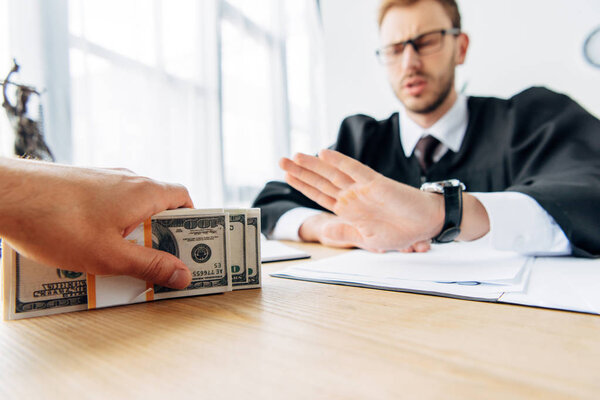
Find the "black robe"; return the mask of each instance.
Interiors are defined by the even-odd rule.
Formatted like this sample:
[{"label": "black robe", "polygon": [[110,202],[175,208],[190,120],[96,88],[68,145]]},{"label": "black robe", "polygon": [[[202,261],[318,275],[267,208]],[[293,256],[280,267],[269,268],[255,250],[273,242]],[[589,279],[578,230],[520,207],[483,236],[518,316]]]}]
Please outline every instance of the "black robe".
[{"label": "black robe", "polygon": [[[454,178],[461,180],[470,192],[516,191],[531,196],[553,217],[569,239],[575,256],[600,257],[600,121],[568,97],[543,88],[530,88],[507,100],[494,98],[472,97],[468,99],[469,120],[464,140],[458,152],[449,151],[429,169],[425,177],[428,182]],[[331,148],[356,159],[392,179],[416,187],[420,187],[422,172],[414,155],[406,159],[399,136],[399,118],[397,112],[385,120],[379,121],[364,115],[350,116],[342,122],[337,141]],[[261,207],[263,233],[269,234],[282,214],[295,207],[323,208],[283,182],[269,182],[255,200],[254,207]]]}]

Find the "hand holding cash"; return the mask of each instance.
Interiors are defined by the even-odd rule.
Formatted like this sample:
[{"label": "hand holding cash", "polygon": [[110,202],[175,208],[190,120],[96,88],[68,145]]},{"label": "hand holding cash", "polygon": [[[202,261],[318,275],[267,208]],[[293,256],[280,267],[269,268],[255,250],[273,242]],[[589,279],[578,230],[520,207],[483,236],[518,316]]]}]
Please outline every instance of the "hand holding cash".
[{"label": "hand holding cash", "polygon": [[0,236],[9,242],[19,253],[43,264],[68,270],[104,274],[130,275],[171,288],[183,288],[188,286],[192,277],[186,265],[174,255],[133,244],[124,238],[145,220],[163,210],[194,206],[186,189],[182,186],[158,182],[134,175],[130,172],[122,170],[87,169],[27,160],[0,158]]},{"label": "hand holding cash", "polygon": [[[78,168],[25,160],[0,159],[0,235],[3,239],[3,275],[4,319],[23,318],[142,301],[138,297],[145,294],[145,300],[161,299],[260,287],[260,213],[259,209],[211,210],[191,210],[192,204],[186,189],[181,186],[162,183],[134,175],[127,171]],[[118,278],[123,275],[134,277],[124,288]],[[123,296],[128,290],[136,291],[138,282],[144,287],[132,297]],[[109,294],[116,292],[119,298],[101,299],[107,288]]]}]

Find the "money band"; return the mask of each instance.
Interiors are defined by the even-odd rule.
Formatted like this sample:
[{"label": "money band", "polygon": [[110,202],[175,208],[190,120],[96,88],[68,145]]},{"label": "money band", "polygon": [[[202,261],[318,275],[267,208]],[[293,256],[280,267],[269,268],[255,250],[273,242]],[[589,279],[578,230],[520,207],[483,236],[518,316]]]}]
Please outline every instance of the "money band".
[{"label": "money band", "polygon": [[[88,307],[88,309],[95,309],[97,305],[96,300],[96,282],[95,275],[88,273],[87,276]],[[152,248],[152,230],[151,219],[147,219],[143,224],[144,242],[144,247]],[[145,292],[146,301],[154,301],[154,285],[150,282],[146,282],[146,294]]]},{"label": "money band", "polygon": [[96,307],[96,290],[95,275],[90,273],[87,273],[87,283],[88,305],[88,309],[95,309]]}]

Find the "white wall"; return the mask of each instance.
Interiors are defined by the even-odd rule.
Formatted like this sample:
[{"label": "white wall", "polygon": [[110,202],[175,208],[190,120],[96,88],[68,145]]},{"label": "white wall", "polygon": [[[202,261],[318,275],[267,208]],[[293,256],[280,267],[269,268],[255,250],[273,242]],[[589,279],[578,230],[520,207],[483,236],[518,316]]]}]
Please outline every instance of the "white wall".
[{"label": "white wall", "polygon": [[[467,83],[466,93],[472,95],[508,97],[532,85],[543,85],[568,94],[596,116],[600,116],[600,70],[584,63],[582,48],[586,35],[600,24],[600,0],[458,0],[463,22],[463,30],[470,35],[471,45],[465,65],[458,68],[457,90]],[[379,118],[384,118],[397,109],[398,103],[387,83],[384,70],[375,60],[374,49],[379,46],[376,17],[379,0],[321,0],[326,48],[326,97],[328,134],[333,142],[340,122],[345,116],[355,113],[364,113]]]}]

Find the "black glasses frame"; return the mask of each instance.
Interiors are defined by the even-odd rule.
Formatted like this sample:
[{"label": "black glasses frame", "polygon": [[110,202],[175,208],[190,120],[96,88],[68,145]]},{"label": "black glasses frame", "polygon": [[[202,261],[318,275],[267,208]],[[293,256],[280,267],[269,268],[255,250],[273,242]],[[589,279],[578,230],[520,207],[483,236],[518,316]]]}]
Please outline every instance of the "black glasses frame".
[{"label": "black glasses frame", "polygon": [[449,29],[442,29],[426,32],[421,34],[417,36],[404,41],[393,43],[376,50],[375,53],[378,58],[381,62],[385,64],[382,58],[384,50],[400,45],[402,46],[402,53],[407,45],[411,45],[415,51],[419,54],[419,46],[416,42],[425,36],[431,34],[438,33],[442,35],[442,39],[446,35],[450,35],[457,36],[461,34],[461,30],[458,28],[451,28]]}]

